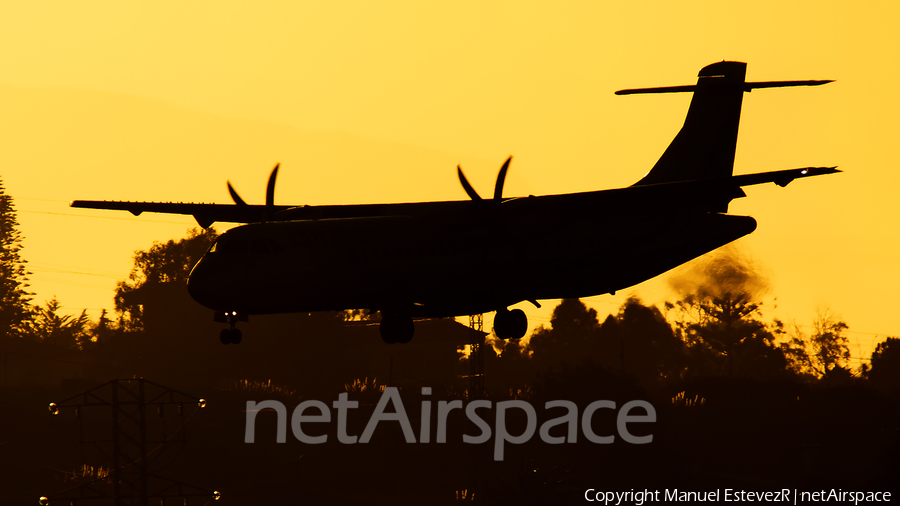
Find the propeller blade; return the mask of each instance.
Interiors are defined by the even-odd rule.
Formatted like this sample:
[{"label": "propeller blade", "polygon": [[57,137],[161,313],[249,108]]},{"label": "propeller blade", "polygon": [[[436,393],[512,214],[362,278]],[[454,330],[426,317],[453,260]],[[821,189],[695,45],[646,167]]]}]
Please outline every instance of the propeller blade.
[{"label": "propeller blade", "polygon": [[464,189],[470,198],[474,201],[481,201],[482,199],[470,184],[467,180],[462,171],[459,165],[457,167],[459,179]]},{"label": "propeller blade", "polygon": [[280,163],[276,163],[276,164],[271,173],[268,180],[266,194],[266,206],[270,207],[274,205],[274,191],[277,174],[279,169]]},{"label": "propeller blade", "polygon": [[502,166],[499,173],[496,181],[494,194],[493,199],[498,202],[502,200],[502,192],[505,179],[508,168],[512,158],[512,156],[509,156]]},{"label": "propeller blade", "polygon": [[231,185],[230,181],[228,181],[227,186],[230,194],[235,204],[245,206],[247,205],[245,201],[241,198]]}]

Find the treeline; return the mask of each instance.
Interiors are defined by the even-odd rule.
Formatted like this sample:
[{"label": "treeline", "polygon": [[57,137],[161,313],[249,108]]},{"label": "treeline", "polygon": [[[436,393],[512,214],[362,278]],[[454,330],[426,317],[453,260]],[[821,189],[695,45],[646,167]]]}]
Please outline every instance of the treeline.
[{"label": "treeline", "polygon": [[589,308],[578,299],[563,300],[554,310],[549,327],[539,327],[526,344],[495,342],[501,349],[494,365],[513,379],[510,387],[544,371],[569,369],[588,363],[635,378],[647,389],[654,390],[686,380],[712,378],[727,378],[766,381],[783,381],[794,380],[806,383],[838,384],[867,379],[887,385],[900,386],[896,371],[900,370],[900,339],[890,338],[879,344],[871,357],[871,366],[864,361],[859,367],[851,368],[846,323],[830,312],[819,313],[809,334],[796,325],[788,327],[779,320],[763,321],[760,303],[750,302],[745,294],[728,294],[721,297],[710,298],[694,296],[665,305],[666,313],[635,298],[628,299],[615,314],[609,315],[600,323],[596,310]]},{"label": "treeline", "polygon": [[62,304],[55,297],[41,305],[33,304],[34,293],[29,292],[27,264],[20,258],[21,238],[15,228],[17,224],[11,198],[3,193],[0,185],[0,291],[0,336],[21,338],[71,350],[86,350],[124,335],[145,332],[148,323],[165,318],[166,305],[157,303],[165,300],[176,287],[183,291],[190,269],[205,251],[217,235],[214,229],[200,230],[194,229],[183,239],[154,244],[149,250],[136,252],[134,259],[134,266],[127,279],[118,282],[114,292],[114,314],[104,309],[96,320],[90,318],[85,310],[78,314],[62,314]]},{"label": "treeline", "polygon": [[676,302],[666,302],[662,309],[644,304],[637,298],[629,298],[615,314],[610,314],[601,322],[597,312],[577,299],[564,300],[554,309],[549,327],[540,326],[525,344],[495,342],[500,349],[495,366],[507,371],[519,383],[544,371],[569,369],[588,363],[635,378],[645,389],[658,391],[692,380],[724,378],[758,381],[795,381],[807,384],[839,385],[867,380],[883,386],[900,387],[900,339],[888,338],[877,346],[868,362],[862,356],[858,367],[852,367],[848,336],[849,325],[831,310],[820,310],[808,332],[795,323],[787,324],[777,319],[766,320],[763,313],[767,282],[750,264],[733,250],[725,248],[672,280],[672,287],[679,294]]}]

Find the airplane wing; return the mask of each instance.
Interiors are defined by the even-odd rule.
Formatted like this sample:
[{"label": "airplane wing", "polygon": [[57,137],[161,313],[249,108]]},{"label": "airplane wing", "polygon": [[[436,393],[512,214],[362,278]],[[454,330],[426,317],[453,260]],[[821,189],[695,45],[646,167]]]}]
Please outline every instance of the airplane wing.
[{"label": "airplane wing", "polygon": [[128,211],[137,217],[144,212],[151,212],[169,214],[177,214],[193,216],[202,227],[206,228],[215,222],[247,223],[265,221],[267,212],[273,214],[288,208],[288,206],[242,205],[230,204],[163,202],[106,201],[76,200],[69,203],[71,208],[79,208]]},{"label": "airplane wing", "polygon": [[449,214],[478,212],[499,203],[510,208],[546,204],[556,207],[580,206],[661,205],[695,205],[709,202],[711,211],[721,212],[732,199],[745,196],[741,187],[772,182],[782,187],[797,179],[841,172],[834,167],[806,167],[793,169],[727,177],[632,186],[624,188],[570,194],[496,200],[426,202],[413,203],[306,206],[155,202],[106,201],[75,200],[70,203],[71,207],[80,208],[128,211],[137,216],[144,212],[188,215],[194,217],[204,229],[215,222],[248,223],[270,221],[390,216],[445,216]]},{"label": "airplane wing", "polygon": [[70,207],[78,208],[128,211],[137,216],[145,212],[188,215],[194,217],[200,226],[206,228],[215,222],[244,223],[254,223],[268,221],[277,221],[392,216],[404,215],[409,216],[446,212],[453,208],[460,209],[471,202],[468,201],[428,202],[388,204],[363,204],[308,206],[280,206],[197,203],[112,201],[75,200],[70,202]]}]

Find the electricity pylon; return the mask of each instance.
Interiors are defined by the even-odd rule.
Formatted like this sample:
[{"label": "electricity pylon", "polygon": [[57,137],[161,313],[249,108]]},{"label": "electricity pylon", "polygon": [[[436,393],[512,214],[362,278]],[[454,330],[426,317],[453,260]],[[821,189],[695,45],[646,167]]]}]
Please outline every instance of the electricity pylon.
[{"label": "electricity pylon", "polygon": [[[42,505],[65,501],[74,506],[80,503],[112,500],[115,506],[149,506],[149,499],[158,499],[163,506],[167,498],[179,498],[186,506],[190,497],[219,500],[219,492],[198,488],[152,474],[150,468],[153,460],[163,453],[167,445],[185,442],[185,407],[203,408],[207,404],[205,400],[157,384],[142,378],[113,380],[58,403],[50,403],[50,413],[57,416],[62,408],[74,408],[81,435],[82,454],[86,444],[95,447],[110,463],[109,474],[82,485],[41,499]],[[85,440],[81,410],[88,407],[110,407],[112,438],[99,440]],[[165,423],[149,423],[146,408],[155,406],[159,420],[163,420],[167,407],[177,407],[177,412],[182,426],[170,435],[166,434]],[[152,440],[148,434],[148,424],[161,429],[160,439]]]},{"label": "electricity pylon", "polygon": [[475,332],[470,332],[470,349],[469,362],[470,366],[469,381],[470,379],[469,392],[470,398],[475,399],[483,397],[485,388],[484,379],[484,358],[483,349],[485,338],[483,330],[483,314],[469,315],[469,327]]}]

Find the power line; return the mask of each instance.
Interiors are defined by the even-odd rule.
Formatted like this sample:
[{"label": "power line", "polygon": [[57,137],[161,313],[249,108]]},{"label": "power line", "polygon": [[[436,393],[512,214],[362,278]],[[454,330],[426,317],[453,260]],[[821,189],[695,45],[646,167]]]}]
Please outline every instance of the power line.
[{"label": "power line", "polygon": [[18,209],[17,212],[36,214],[42,214],[64,216],[113,220],[128,221],[132,223],[161,223],[170,224],[185,225],[188,223],[170,221],[145,219],[129,218],[123,218],[104,216],[96,216],[79,214],[54,212],[36,211]]},{"label": "power line", "polygon": [[[860,334],[869,335],[877,337],[890,337],[896,334],[888,333],[874,333],[872,332],[856,331],[844,329],[842,332],[854,334]],[[815,328],[811,325],[796,325],[797,327],[808,328]]]},{"label": "power line", "polygon": [[13,197],[14,200],[25,200],[34,201],[55,202],[67,203],[70,201],[59,199],[43,199],[35,198],[17,197]]},{"label": "power line", "polygon": [[57,283],[83,287],[88,288],[103,289],[107,290],[111,288],[107,285],[103,285],[83,283],[53,279],[44,278],[38,277],[30,277],[28,281],[39,281],[43,283]]},{"label": "power line", "polygon": [[106,274],[85,272],[68,270],[51,268],[30,268],[29,270],[33,272],[37,272],[57,274],[66,274],[83,275],[100,277],[116,279],[122,279],[126,277],[119,274]]}]

